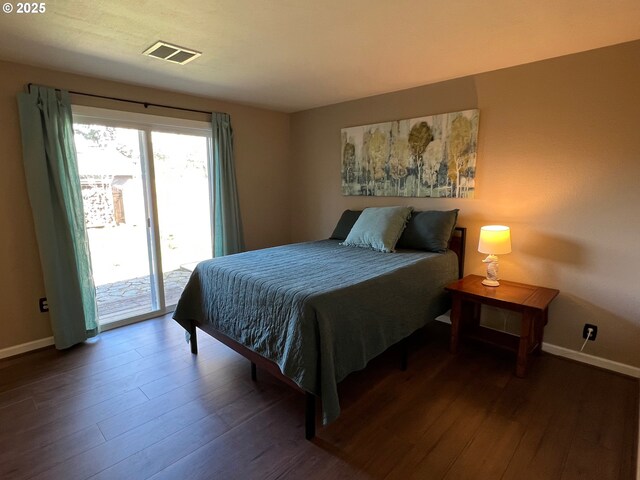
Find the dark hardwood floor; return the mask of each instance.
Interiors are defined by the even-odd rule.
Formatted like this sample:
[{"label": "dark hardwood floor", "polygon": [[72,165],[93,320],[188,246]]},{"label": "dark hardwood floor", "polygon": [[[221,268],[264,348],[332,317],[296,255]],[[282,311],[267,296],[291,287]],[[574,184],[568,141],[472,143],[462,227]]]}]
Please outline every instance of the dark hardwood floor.
[{"label": "dark hardwood floor", "polygon": [[285,479],[626,479],[635,479],[638,426],[638,381],[545,354],[534,360],[528,377],[520,380],[513,375],[514,360],[510,355],[477,345],[465,345],[457,356],[448,354],[448,326],[435,323],[413,338],[408,370],[400,371],[398,352],[392,349],[340,384],[342,414],[336,422],[319,430],[314,442],[304,440],[304,398],[259,370],[257,383],[251,382],[249,362],[205,334],[199,333],[200,354],[192,357],[180,327],[167,316],[103,333],[98,340],[61,352],[50,348],[0,362],[0,478],[7,479]]}]

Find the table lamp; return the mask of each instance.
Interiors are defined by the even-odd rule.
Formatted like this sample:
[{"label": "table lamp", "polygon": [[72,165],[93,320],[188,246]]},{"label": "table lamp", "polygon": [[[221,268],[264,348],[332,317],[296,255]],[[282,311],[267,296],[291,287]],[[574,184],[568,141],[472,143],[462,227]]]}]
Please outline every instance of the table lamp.
[{"label": "table lamp", "polygon": [[498,254],[506,254],[511,252],[510,227],[499,225],[491,225],[481,227],[478,249],[479,253],[484,253],[489,255],[482,261],[487,264],[487,276],[482,282],[483,285],[495,287],[499,286],[498,277]]}]

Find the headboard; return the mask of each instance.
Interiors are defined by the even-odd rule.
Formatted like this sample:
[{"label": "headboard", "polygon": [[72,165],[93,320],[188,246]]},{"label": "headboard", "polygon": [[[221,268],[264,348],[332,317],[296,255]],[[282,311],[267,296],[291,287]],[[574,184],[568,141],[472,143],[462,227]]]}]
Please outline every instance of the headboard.
[{"label": "headboard", "polygon": [[449,249],[455,252],[458,256],[459,278],[463,278],[464,274],[465,247],[466,243],[466,227],[455,227],[453,234],[449,242]]}]

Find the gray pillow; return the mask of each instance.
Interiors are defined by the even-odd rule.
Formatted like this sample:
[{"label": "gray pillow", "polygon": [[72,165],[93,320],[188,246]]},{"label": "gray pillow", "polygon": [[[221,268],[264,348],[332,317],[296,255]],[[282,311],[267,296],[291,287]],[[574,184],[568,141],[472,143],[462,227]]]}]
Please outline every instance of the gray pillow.
[{"label": "gray pillow", "polygon": [[442,252],[446,251],[450,239],[455,227],[459,210],[455,209],[450,211],[431,211],[413,212],[408,222],[406,227],[397,243],[397,248],[425,250],[433,252]]},{"label": "gray pillow", "polygon": [[334,239],[344,241],[347,237],[353,226],[359,217],[362,212],[361,210],[353,211],[355,210],[345,210],[342,215],[337,224],[330,238],[330,239]]},{"label": "gray pillow", "polygon": [[386,252],[393,252],[396,244],[405,227],[407,221],[412,211],[412,207],[380,207],[378,208],[366,208],[359,216],[342,245],[369,248],[377,251]]}]

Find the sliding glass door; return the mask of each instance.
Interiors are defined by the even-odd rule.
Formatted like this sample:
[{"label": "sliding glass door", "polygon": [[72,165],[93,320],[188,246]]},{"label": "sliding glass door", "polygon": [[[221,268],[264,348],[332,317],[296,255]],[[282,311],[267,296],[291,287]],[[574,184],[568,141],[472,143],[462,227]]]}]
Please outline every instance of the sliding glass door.
[{"label": "sliding glass door", "polygon": [[74,112],[74,125],[80,177],[100,321],[102,325],[150,317],[170,311],[177,301],[196,263],[213,256],[210,138],[207,124],[78,107]]}]

